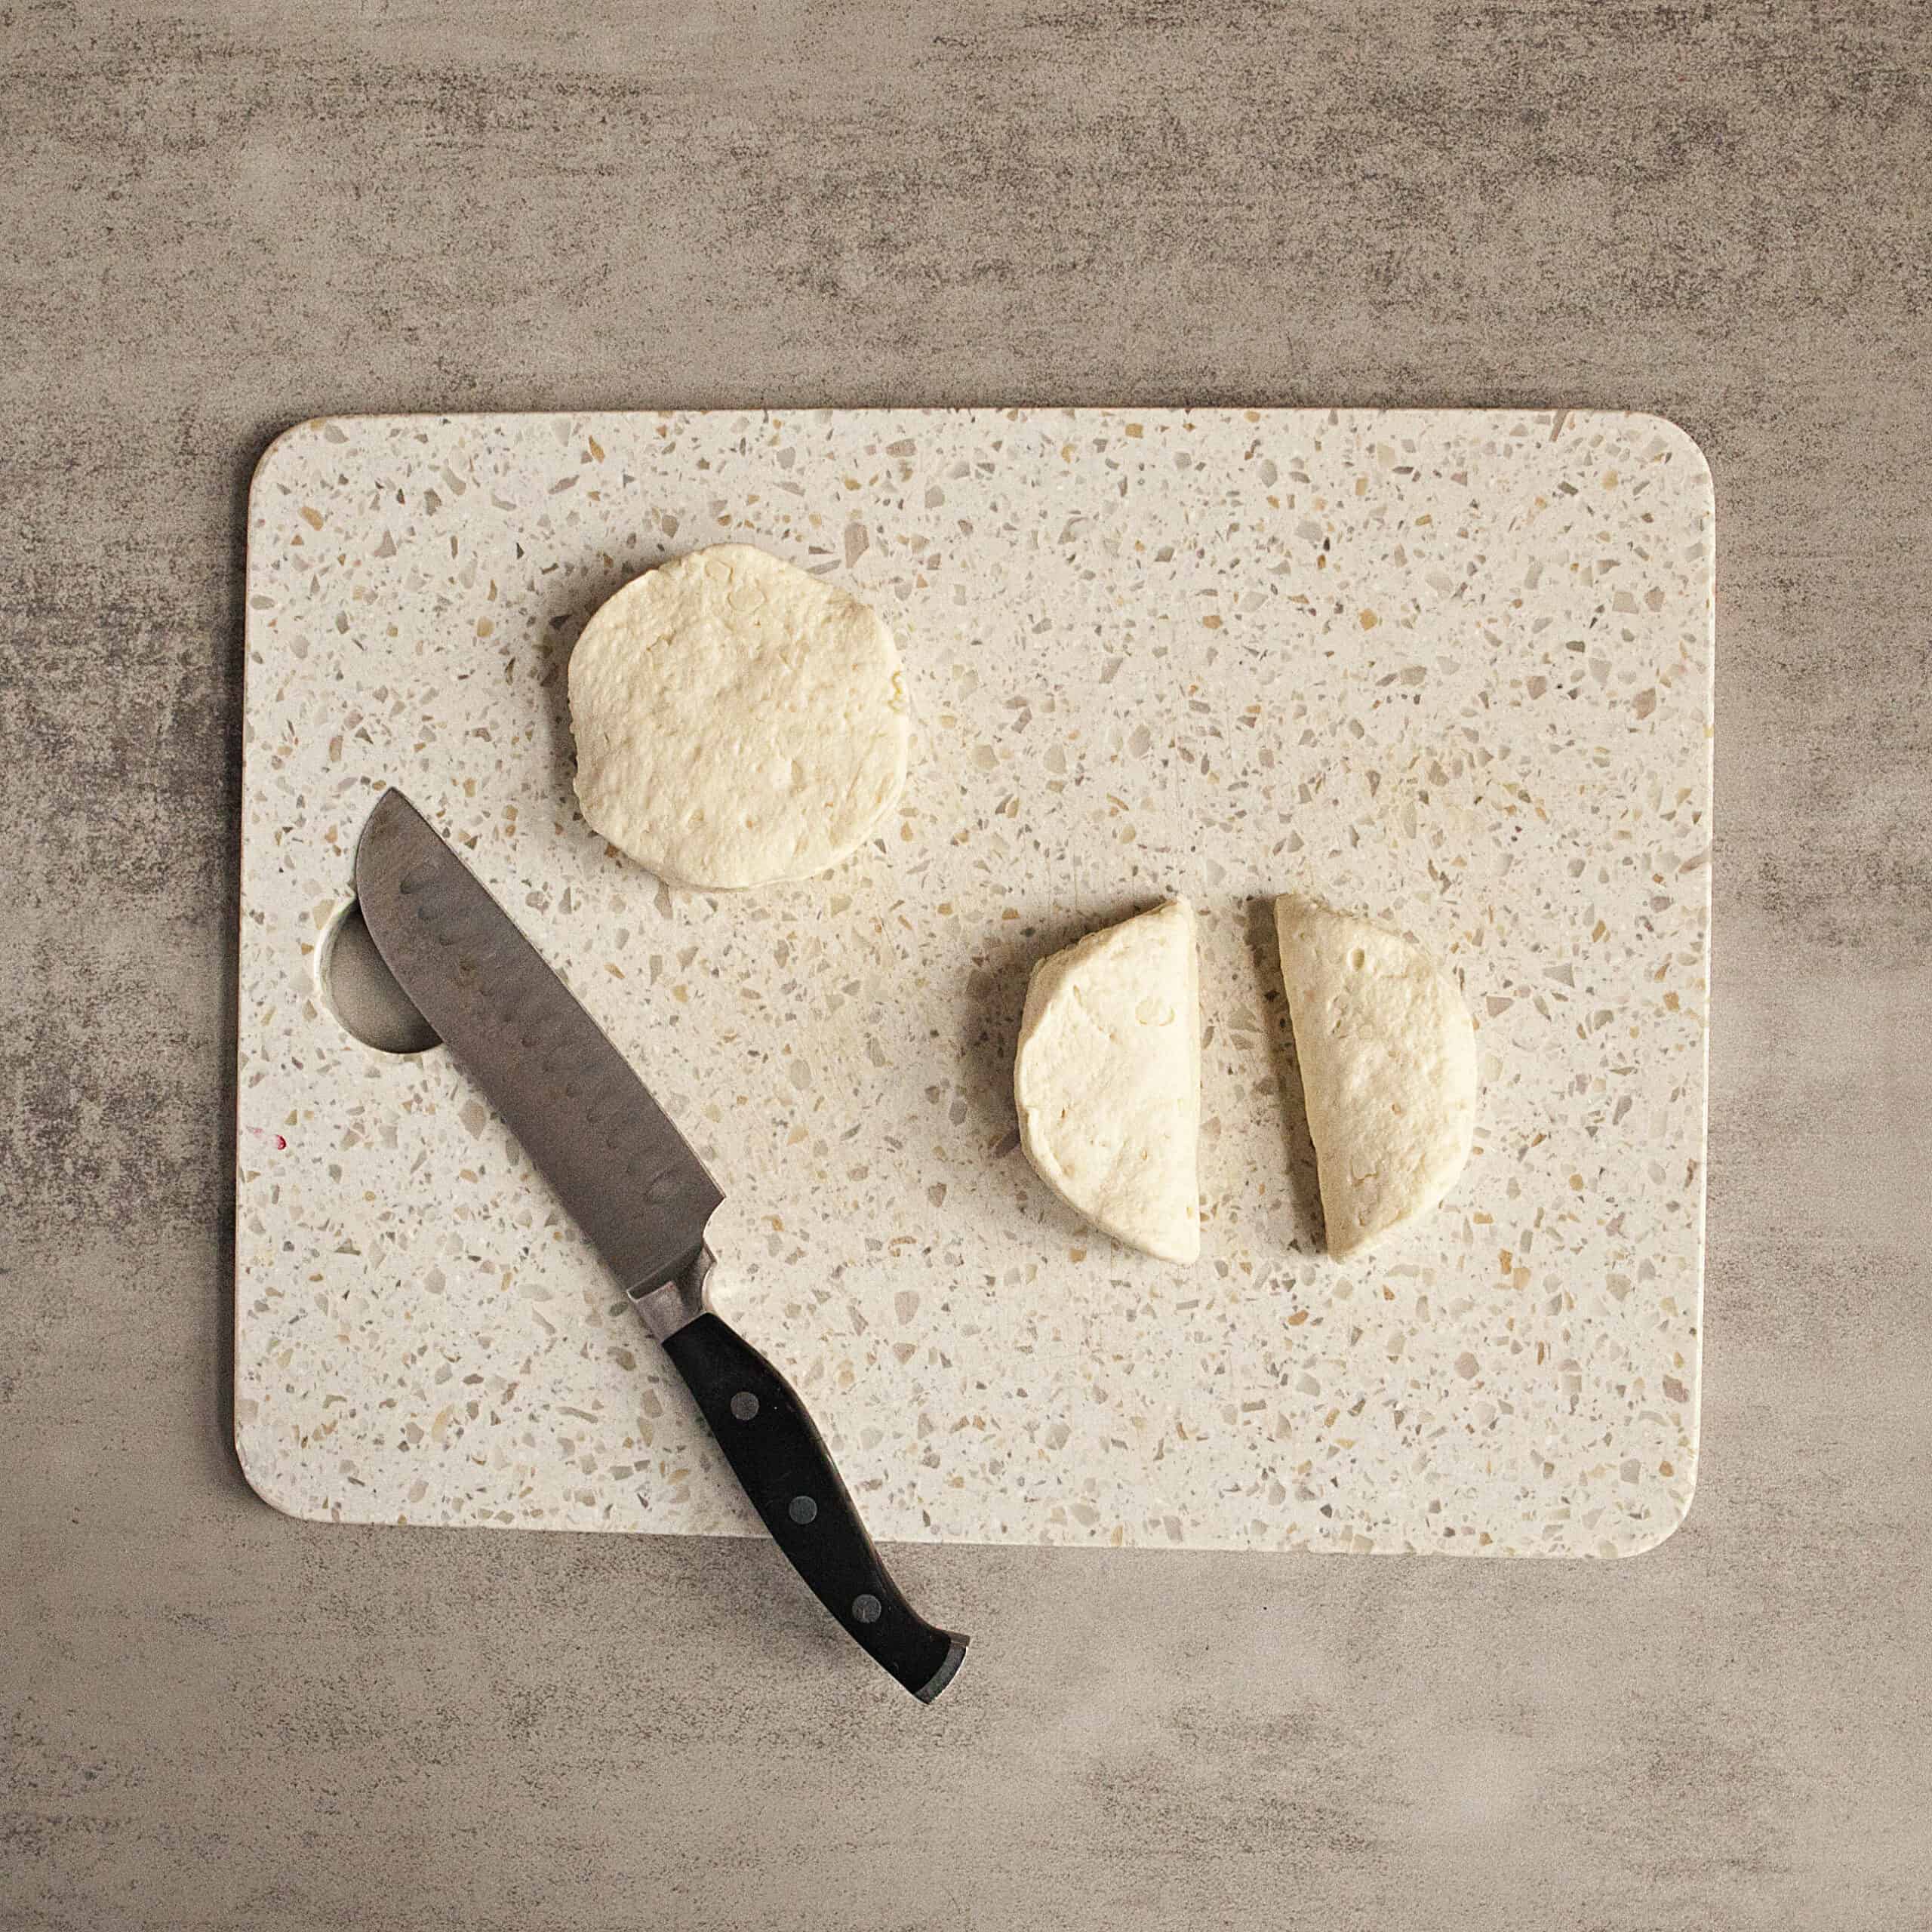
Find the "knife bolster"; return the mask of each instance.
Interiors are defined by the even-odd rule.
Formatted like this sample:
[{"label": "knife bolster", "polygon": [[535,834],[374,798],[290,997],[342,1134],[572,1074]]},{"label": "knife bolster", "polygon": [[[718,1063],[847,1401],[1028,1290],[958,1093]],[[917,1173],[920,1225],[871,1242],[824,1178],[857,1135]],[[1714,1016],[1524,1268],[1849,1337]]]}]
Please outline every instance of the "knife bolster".
[{"label": "knife bolster", "polygon": [[629,1289],[626,1294],[655,1339],[661,1343],[695,1321],[709,1310],[705,1284],[715,1260],[707,1246],[702,1245],[674,1279],[654,1286]]}]

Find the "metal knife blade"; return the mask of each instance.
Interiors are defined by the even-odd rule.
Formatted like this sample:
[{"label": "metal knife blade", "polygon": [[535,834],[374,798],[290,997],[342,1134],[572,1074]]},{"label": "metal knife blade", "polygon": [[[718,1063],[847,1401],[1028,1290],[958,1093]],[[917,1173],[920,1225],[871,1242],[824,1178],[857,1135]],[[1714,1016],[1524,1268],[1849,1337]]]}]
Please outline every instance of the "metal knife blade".
[{"label": "metal knife blade", "polygon": [[376,806],[358,842],[354,875],[363,917],[384,962],[428,1022],[478,1084],[634,1301],[706,1266],[705,1226],[723,1198],[712,1177],[635,1072],[485,888],[400,791],[389,789]]}]

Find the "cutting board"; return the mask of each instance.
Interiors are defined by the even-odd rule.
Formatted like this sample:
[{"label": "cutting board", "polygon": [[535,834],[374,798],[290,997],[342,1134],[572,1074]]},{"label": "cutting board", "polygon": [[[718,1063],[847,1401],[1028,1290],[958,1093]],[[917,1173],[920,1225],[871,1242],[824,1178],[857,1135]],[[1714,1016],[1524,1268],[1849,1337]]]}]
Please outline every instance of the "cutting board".
[{"label": "cutting board", "polygon": [[[801,1388],[878,1537],[917,1540],[1609,1557],[1654,1545],[1684,1518],[1696,1475],[1704,1181],[1713,614],[1711,478],[1694,445],[1657,417],[1591,412],[1041,410],[403,417],[306,422],[276,441],[257,471],[249,515],[235,1280],[236,1441],[251,1481],[278,1509],[338,1521],[713,1534],[756,1526],[668,1366],[488,1105],[446,1053],[383,1054],[344,1029],[322,980],[362,821],[384,786],[402,786],[524,927],[701,1150],[728,1195],[712,1227],[719,1305]],[[884,832],[830,875],[740,896],[673,890],[608,849],[575,811],[564,671],[577,631],[613,590],[666,557],[724,539],[758,543],[875,605],[899,638],[917,726],[914,769]],[[1084,931],[1181,892],[1201,914],[1204,1256],[1183,1269],[1121,1249],[1052,1198],[1018,1152],[1010,1060],[1030,964]],[[1469,1168],[1438,1213],[1365,1259],[1325,1255],[1268,906],[1289,889],[1394,921],[1451,963],[1478,1026],[1481,1115]]]}]

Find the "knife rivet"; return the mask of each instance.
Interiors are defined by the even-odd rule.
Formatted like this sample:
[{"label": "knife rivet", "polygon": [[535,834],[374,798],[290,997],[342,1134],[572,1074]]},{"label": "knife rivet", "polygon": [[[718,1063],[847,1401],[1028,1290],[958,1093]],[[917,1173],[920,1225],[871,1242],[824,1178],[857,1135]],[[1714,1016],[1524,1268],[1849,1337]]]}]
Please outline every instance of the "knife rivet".
[{"label": "knife rivet", "polygon": [[869,1625],[878,1620],[882,1613],[882,1605],[878,1597],[866,1592],[854,1598],[851,1608],[851,1613],[854,1620],[859,1623]]},{"label": "knife rivet", "polygon": [[733,1417],[741,1422],[748,1422],[755,1417],[759,1412],[760,1404],[758,1397],[750,1391],[741,1391],[732,1396],[729,1406]]},{"label": "knife rivet", "polygon": [[812,1497],[800,1495],[792,1498],[788,1508],[788,1513],[792,1522],[801,1525],[808,1524],[814,1520],[818,1512],[818,1506]]}]

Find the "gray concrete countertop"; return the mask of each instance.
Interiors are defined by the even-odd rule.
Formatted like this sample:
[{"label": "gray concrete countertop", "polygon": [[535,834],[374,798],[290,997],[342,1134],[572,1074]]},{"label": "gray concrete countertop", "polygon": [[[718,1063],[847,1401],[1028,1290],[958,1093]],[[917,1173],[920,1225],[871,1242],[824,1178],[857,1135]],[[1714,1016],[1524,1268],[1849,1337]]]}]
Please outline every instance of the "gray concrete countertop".
[{"label": "gray concrete countertop", "polygon": [[[1918,3],[1306,6],[620,6],[0,3],[0,1927],[1084,1927],[1900,1928],[1932,1922],[1932,285],[1927,265],[1932,25]],[[1718,816],[1707,1354],[1701,1487],[1687,1527],[1654,1554],[1610,1565],[909,1549],[905,1580],[980,1639],[955,1689],[926,1711],[860,1661],[760,1544],[326,1528],[278,1518],[245,1489],[229,1447],[226,1369],[242,488],[275,430],[325,411],[1006,401],[1589,404],[1666,413],[1710,454],[1719,500]]]}]

